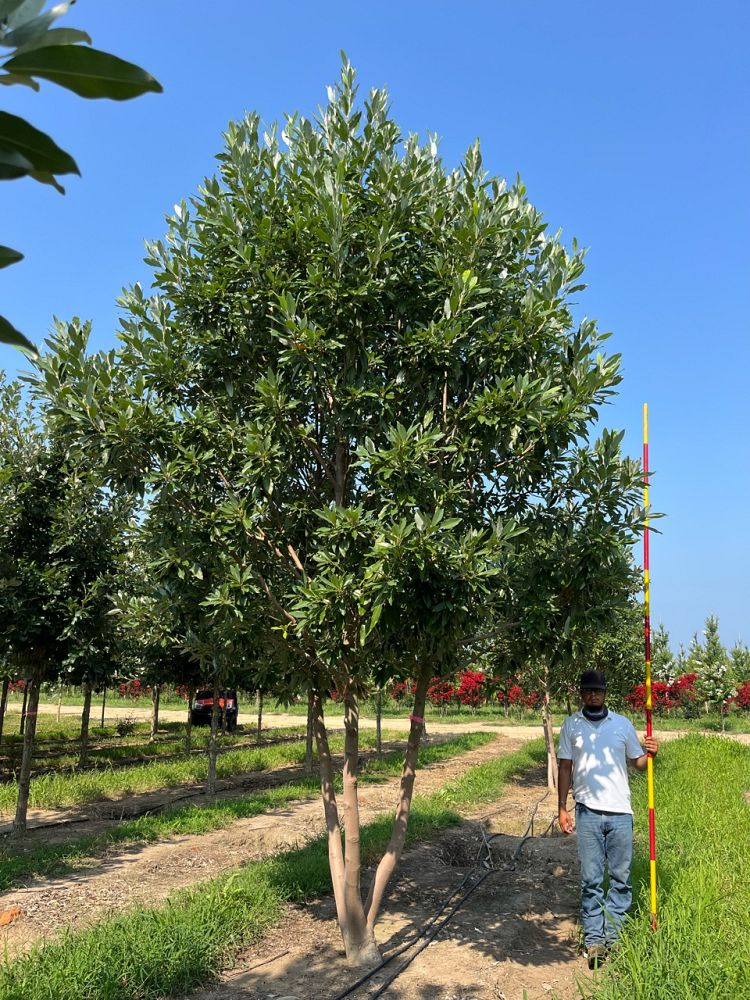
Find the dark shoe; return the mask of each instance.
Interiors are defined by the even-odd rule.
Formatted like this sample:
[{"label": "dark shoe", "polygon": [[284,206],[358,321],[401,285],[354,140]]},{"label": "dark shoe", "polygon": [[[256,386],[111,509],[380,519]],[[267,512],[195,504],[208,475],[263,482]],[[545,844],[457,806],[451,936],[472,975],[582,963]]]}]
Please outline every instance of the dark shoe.
[{"label": "dark shoe", "polygon": [[593,943],[587,947],[588,968],[592,970],[596,969],[604,963],[607,955],[607,950],[604,943]]}]

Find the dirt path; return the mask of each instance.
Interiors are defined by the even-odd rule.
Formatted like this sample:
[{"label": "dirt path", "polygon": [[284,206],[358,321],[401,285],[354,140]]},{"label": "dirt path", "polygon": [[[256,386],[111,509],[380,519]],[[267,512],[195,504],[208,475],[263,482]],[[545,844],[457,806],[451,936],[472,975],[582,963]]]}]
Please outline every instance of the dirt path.
[{"label": "dirt path", "polygon": [[[404,853],[376,932],[384,957],[424,928],[475,865],[485,838],[499,833],[491,842],[495,870],[464,903],[447,926],[388,989],[387,1000],[537,1000],[553,997],[570,1000],[577,996],[576,979],[587,974],[584,960],[578,955],[576,926],[578,871],[574,837],[540,837],[557,811],[553,795],[545,797],[544,772],[540,770],[509,787],[502,799],[488,811],[479,812],[435,842]],[[288,906],[284,921],[256,946],[241,955],[234,968],[215,985],[191,995],[189,1000],[331,1000],[358,978],[345,961],[331,897],[306,906]],[[537,807],[535,837],[525,843],[516,862],[512,863],[533,808]],[[354,993],[351,1000],[372,996],[373,984]]]},{"label": "dirt path", "polygon": [[[57,879],[34,878],[22,889],[12,889],[0,895],[0,911],[20,907],[23,915],[0,932],[0,948],[6,945],[11,956],[41,938],[48,939],[62,931],[90,925],[110,913],[138,905],[157,905],[176,889],[218,876],[222,871],[300,844],[324,832],[321,802],[315,799],[233,823],[230,827],[200,836],[174,837],[156,844],[113,849],[102,858],[92,859],[91,867]],[[496,741],[456,758],[431,765],[419,771],[416,790],[421,794],[429,793],[483,760],[518,749],[524,741],[499,737]],[[364,822],[381,812],[395,809],[397,778],[378,785],[361,785],[360,794]]]}]

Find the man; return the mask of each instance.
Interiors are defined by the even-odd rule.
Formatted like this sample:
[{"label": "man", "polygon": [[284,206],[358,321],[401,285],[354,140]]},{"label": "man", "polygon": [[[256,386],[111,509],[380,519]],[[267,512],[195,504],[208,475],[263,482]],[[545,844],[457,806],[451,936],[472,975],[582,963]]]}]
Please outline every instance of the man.
[{"label": "man", "polygon": [[[645,752],[630,721],[606,708],[606,676],[599,669],[582,672],[580,683],[582,709],[567,718],[561,729],[558,754],[558,794],[559,822],[563,833],[570,834],[575,827],[566,807],[572,782],[575,804],[577,843],[581,874],[581,915],[589,968],[597,968],[617,939],[632,901],[631,875],[633,820],[627,771],[627,760],[640,772],[647,768],[648,754],[655,755],[659,748],[654,738],[645,738]],[[609,877],[609,888],[605,899],[604,888],[605,868]]]}]

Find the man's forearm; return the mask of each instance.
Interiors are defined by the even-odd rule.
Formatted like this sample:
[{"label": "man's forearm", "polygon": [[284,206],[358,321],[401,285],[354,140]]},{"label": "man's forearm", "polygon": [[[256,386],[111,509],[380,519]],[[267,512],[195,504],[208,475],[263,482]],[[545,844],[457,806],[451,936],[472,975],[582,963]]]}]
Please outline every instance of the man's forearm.
[{"label": "man's forearm", "polygon": [[567,801],[572,779],[572,761],[563,759],[558,762],[558,807],[562,809],[567,809]]}]

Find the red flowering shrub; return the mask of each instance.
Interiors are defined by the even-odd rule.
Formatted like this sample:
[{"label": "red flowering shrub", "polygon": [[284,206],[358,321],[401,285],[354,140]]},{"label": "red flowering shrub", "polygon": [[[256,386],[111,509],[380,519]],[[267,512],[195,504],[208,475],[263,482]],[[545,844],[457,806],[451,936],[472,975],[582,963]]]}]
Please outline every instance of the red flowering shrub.
[{"label": "red flowering shrub", "polygon": [[416,691],[416,684],[410,681],[400,681],[393,684],[389,691],[389,697],[394,701],[399,704],[405,700],[411,695],[413,697]]},{"label": "red flowering shrub", "polygon": [[143,686],[139,679],[135,679],[128,682],[121,683],[118,688],[120,696],[124,698],[128,697],[134,700],[150,694],[151,688],[147,686]]},{"label": "red flowering shrub", "polygon": [[750,681],[745,681],[738,689],[733,701],[740,710],[750,712]]},{"label": "red flowering shrub", "polygon": [[530,710],[535,710],[538,706],[540,699],[539,692],[533,691],[523,697],[523,703],[526,708]]},{"label": "red flowering shrub", "polygon": [[672,697],[674,702],[682,708],[686,717],[690,718],[699,714],[698,695],[695,686],[697,678],[697,674],[693,672],[682,675],[674,680],[670,688]]},{"label": "red flowering shrub", "polygon": [[[678,706],[679,702],[672,696],[672,686],[655,680],[652,684],[652,705],[654,713],[661,715]],[[644,712],[646,705],[646,685],[642,684],[635,687],[624,699],[633,712]]]},{"label": "red flowering shrub", "polygon": [[9,694],[19,692],[23,692],[26,687],[26,683],[25,679],[20,679],[18,680],[9,682],[8,689]]},{"label": "red flowering shrub", "polygon": [[474,712],[486,701],[485,676],[482,672],[465,671],[460,674],[458,679],[459,683],[456,693],[460,705],[470,707]]},{"label": "red flowering shrub", "polygon": [[507,697],[508,704],[513,707],[517,707],[523,703],[524,695],[522,687],[517,684],[513,684],[508,688]]},{"label": "red flowering shrub", "polygon": [[429,703],[444,713],[456,695],[456,689],[450,680],[433,677],[427,692],[427,696]]}]

